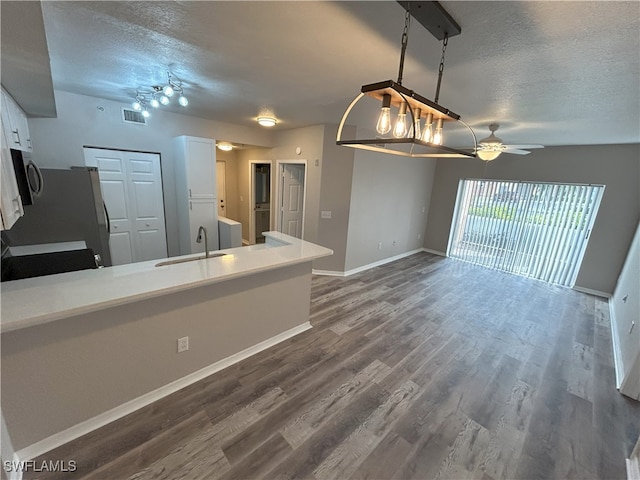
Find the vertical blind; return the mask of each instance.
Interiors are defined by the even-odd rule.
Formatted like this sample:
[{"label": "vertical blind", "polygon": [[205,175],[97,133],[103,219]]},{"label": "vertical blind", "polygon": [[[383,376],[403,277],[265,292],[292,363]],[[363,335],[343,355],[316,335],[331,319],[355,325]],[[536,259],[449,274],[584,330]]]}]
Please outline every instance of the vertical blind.
[{"label": "vertical blind", "polygon": [[450,257],[559,285],[573,286],[581,263],[604,189],[603,185],[587,185],[479,180],[464,179],[460,183],[448,249]]}]

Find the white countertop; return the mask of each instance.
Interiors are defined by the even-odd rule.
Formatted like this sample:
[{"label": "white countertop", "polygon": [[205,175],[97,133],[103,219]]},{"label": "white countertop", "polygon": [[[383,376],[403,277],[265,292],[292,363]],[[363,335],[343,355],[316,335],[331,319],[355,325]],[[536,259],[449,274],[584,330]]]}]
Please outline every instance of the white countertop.
[{"label": "white countertop", "polygon": [[[154,265],[166,259],[161,259],[99,269],[85,270],[1,283],[1,315],[0,320],[1,332],[8,332],[72,316],[223,281],[308,261],[333,254],[332,250],[276,232],[265,232],[266,244],[234,248],[217,251],[210,253],[226,253],[224,256],[158,267]],[[196,257],[203,254],[195,254],[182,257],[173,257],[169,259]]]}]

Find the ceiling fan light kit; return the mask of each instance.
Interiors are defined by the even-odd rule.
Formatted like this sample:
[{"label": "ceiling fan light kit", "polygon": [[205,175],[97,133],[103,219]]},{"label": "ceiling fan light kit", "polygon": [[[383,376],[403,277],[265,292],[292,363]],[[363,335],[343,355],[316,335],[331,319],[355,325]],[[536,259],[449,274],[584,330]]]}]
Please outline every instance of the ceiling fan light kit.
[{"label": "ceiling fan light kit", "polygon": [[481,159],[487,162],[495,159],[503,153],[508,153],[512,154],[525,155],[529,154],[530,152],[524,149],[532,149],[545,148],[541,145],[504,145],[502,139],[496,136],[495,135],[495,131],[499,129],[499,125],[494,123],[489,126],[491,134],[487,137],[478,141],[477,148],[477,156]]},{"label": "ceiling fan light kit", "polygon": [[[398,1],[406,9],[404,30],[402,36],[399,72],[397,81],[390,80],[363,85],[359,94],[347,108],[339,124],[336,141],[339,145],[410,157],[430,157],[475,158],[477,147],[475,135],[469,126],[461,120],[460,115],[438,104],[439,95],[444,65],[445,52],[449,37],[460,33],[461,29],[438,2],[408,1]],[[402,85],[402,77],[411,16],[415,18],[439,40],[443,40],[442,55],[440,62],[436,92],[434,102]],[[362,99],[373,99],[380,105],[377,123],[372,121],[371,127],[375,126],[374,138],[342,139],[343,128],[350,114]],[[461,124],[470,132],[474,145],[468,149],[460,149],[447,146],[445,142],[446,137],[445,126]],[[426,121],[422,128],[422,118]],[[373,131],[372,127],[364,130]]]}]

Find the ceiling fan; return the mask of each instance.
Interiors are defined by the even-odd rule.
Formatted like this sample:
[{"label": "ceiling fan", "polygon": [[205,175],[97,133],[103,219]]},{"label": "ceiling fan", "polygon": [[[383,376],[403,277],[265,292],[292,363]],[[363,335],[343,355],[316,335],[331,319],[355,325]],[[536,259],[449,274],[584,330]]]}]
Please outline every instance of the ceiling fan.
[{"label": "ceiling fan", "polygon": [[485,161],[490,161],[495,159],[502,153],[507,153],[521,155],[526,155],[530,153],[527,149],[532,149],[545,148],[541,145],[505,145],[499,137],[495,136],[495,132],[499,127],[499,125],[494,123],[489,125],[491,133],[488,137],[478,141],[477,150],[477,154],[479,158]]}]

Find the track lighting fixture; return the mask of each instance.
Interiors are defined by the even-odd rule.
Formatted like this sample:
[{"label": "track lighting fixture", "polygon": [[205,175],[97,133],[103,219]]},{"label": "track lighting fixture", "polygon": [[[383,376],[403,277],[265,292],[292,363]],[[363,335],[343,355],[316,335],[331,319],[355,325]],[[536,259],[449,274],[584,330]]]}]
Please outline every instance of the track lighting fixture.
[{"label": "track lighting fixture", "polygon": [[148,88],[139,88],[136,92],[135,100],[132,104],[132,108],[137,111],[140,111],[145,118],[149,118],[150,114],[147,105],[153,108],[159,108],[161,105],[166,106],[171,103],[171,99],[175,94],[179,94],[178,102],[182,107],[186,107],[189,103],[188,98],[184,95],[183,81],[177,77],[173,72],[167,71],[167,83],[164,85],[155,85]]}]

